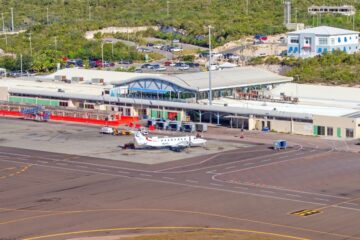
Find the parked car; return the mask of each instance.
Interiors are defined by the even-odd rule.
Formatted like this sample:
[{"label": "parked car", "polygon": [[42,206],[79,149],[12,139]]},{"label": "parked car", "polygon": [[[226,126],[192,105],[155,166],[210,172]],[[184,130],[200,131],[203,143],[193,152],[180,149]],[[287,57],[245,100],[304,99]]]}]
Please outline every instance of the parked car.
[{"label": "parked car", "polygon": [[150,66],[152,65],[150,64],[144,64],[140,67],[143,69],[145,69],[149,67]]},{"label": "parked car", "polygon": [[157,44],[153,46],[153,48],[160,49],[165,45]]},{"label": "parked car", "polygon": [[152,52],[152,50],[148,48],[138,48],[137,50],[140,52],[144,53],[148,53]]},{"label": "parked car", "polygon": [[209,58],[209,52],[201,52],[199,55],[200,58]]},{"label": "parked car", "polygon": [[185,64],[183,64],[179,67],[176,67],[180,70],[188,70],[190,68],[189,65]]},{"label": "parked car", "polygon": [[152,64],[148,66],[148,69],[151,69],[155,70],[159,68],[160,68],[160,64]]},{"label": "parked car", "polygon": [[149,47],[153,47],[155,45],[152,43],[147,43],[146,46]]},{"label": "parked car", "polygon": [[200,65],[199,63],[193,63],[191,62],[187,63],[189,62],[185,63],[190,67],[193,68],[201,66]]},{"label": "parked car", "polygon": [[22,74],[20,71],[12,71],[14,72],[10,72],[6,75],[9,77],[13,77],[16,78],[17,77],[26,76],[26,73],[23,72]]},{"label": "parked car", "polygon": [[83,67],[83,61],[80,59],[70,59],[66,61],[66,65],[65,66],[66,68],[75,67]]},{"label": "parked car", "polygon": [[171,66],[172,62],[170,61],[166,61],[165,63],[164,61],[164,66]]},{"label": "parked car", "polygon": [[166,71],[167,69],[167,68],[163,66],[159,66],[161,67],[155,68],[155,71]]},{"label": "parked car", "polygon": [[170,50],[172,52],[179,52],[183,51],[183,49],[179,47],[171,47]]},{"label": "parked car", "polygon": [[165,45],[161,47],[161,50],[165,51],[169,51],[170,52],[172,47],[168,45]]},{"label": "parked car", "polygon": [[228,60],[229,59],[232,60],[236,60],[240,59],[240,56],[238,55],[232,54],[234,55],[229,56]]}]

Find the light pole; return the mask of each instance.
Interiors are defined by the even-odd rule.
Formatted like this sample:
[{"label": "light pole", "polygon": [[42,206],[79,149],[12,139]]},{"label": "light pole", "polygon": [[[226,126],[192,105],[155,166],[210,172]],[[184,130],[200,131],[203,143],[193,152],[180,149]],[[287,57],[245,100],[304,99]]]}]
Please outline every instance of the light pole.
[{"label": "light pole", "polygon": [[5,14],[1,13],[2,21],[2,31],[5,32],[5,28],[4,15]]},{"label": "light pole", "polygon": [[30,52],[30,56],[32,56],[32,39],[31,35],[32,35],[30,31],[29,36],[29,42]]},{"label": "light pole", "polygon": [[165,2],[167,3],[167,17],[169,17],[169,1]]},{"label": "light pole", "polygon": [[21,78],[23,75],[23,58],[21,53],[20,55],[20,70]]},{"label": "light pole", "polygon": [[103,50],[104,46],[104,44],[102,41],[101,47],[101,51],[102,61],[101,67],[103,70],[104,64],[104,48]]},{"label": "light pole", "polygon": [[209,34],[209,97],[208,95],[209,99],[209,105],[212,105],[212,77],[211,70],[212,72],[211,66],[212,60],[211,37],[211,30],[212,26],[210,25],[208,26]]},{"label": "light pole", "polygon": [[110,42],[112,43],[112,61],[114,61],[114,41]]},{"label": "light pole", "polygon": [[11,29],[12,27],[11,31],[14,32],[14,17],[13,8],[10,8],[11,12]]}]

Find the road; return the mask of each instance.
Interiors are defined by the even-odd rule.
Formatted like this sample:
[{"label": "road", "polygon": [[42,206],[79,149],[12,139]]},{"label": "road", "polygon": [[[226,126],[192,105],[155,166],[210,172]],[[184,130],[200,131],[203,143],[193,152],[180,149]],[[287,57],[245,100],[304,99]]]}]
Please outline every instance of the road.
[{"label": "road", "polygon": [[[144,227],[203,227],[234,228],[249,231],[251,230],[296,237],[300,239],[360,239],[360,230],[358,221],[360,210],[360,195],[358,191],[358,174],[360,167],[358,154],[336,150],[334,146],[325,144],[309,146],[293,143],[291,148],[278,152],[271,150],[268,145],[260,145],[247,148],[160,164],[147,165],[80,156],[4,147],[0,147],[0,190],[0,236],[6,238],[32,239],[29,237],[64,233],[50,239],[62,239],[79,236],[71,232],[84,231],[80,236],[93,236],[92,230],[97,229],[101,235],[114,234],[100,229]],[[305,217],[290,213],[306,209],[315,210],[319,213]]]}]

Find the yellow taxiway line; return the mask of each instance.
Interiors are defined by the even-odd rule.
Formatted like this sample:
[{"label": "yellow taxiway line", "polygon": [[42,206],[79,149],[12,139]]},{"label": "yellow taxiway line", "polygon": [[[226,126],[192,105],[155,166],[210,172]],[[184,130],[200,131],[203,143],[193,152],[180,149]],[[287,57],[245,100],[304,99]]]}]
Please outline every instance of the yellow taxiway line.
[{"label": "yellow taxiway line", "polygon": [[82,234],[89,233],[105,233],[119,231],[127,231],[134,230],[132,231],[145,230],[193,230],[200,231],[198,230],[205,231],[221,231],[239,233],[247,233],[263,235],[276,237],[280,237],[285,239],[304,240],[308,240],[310,239],[303,238],[287,235],[278,234],[269,232],[265,232],[252,230],[237,229],[229,228],[212,228],[190,227],[172,227],[166,226],[168,227],[129,227],[117,228],[99,229],[85,230],[70,232],[59,233],[41,236],[26,238],[22,240],[29,240],[46,239],[56,237],[60,237],[65,236]]}]

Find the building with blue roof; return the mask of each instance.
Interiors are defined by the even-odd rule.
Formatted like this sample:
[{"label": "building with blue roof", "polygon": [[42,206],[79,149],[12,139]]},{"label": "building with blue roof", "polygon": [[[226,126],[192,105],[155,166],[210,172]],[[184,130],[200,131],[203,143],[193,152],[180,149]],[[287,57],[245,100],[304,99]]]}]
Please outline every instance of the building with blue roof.
[{"label": "building with blue roof", "polygon": [[324,53],[331,52],[338,50],[351,54],[359,51],[359,32],[343,29],[326,26],[320,26],[318,27],[305,29],[288,33],[288,42],[287,55],[290,56],[299,57],[303,58],[316,56]]}]

